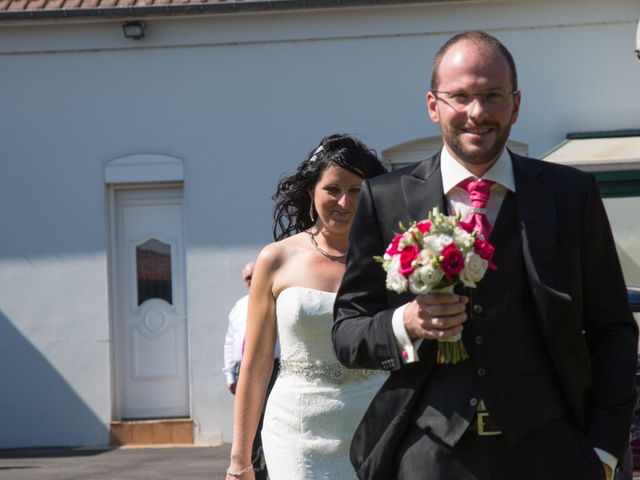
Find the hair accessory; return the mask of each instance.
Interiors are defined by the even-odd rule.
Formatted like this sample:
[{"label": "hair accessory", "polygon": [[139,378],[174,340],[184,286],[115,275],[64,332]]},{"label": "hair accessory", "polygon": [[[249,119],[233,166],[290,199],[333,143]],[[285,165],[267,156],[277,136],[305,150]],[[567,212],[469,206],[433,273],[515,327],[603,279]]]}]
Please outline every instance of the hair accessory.
[{"label": "hair accessory", "polygon": [[317,155],[323,151],[325,150],[321,144],[314,152],[312,156],[309,160],[309,163],[312,163],[317,160]]}]

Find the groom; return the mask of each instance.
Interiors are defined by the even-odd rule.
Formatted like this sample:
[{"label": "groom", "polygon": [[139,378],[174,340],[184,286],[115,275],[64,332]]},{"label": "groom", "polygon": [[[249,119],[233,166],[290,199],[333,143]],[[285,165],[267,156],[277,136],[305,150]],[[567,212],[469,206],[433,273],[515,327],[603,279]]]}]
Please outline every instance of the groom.
[{"label": "groom", "polygon": [[[428,160],[371,180],[364,185],[352,229],[346,273],[336,300],[333,340],[338,359],[348,367],[390,370],[390,378],[375,397],[352,441],[351,458],[360,479],[582,480],[611,478],[627,447],[630,422],[635,400],[634,382],[638,330],[628,306],[625,287],[607,218],[593,177],[573,169],[519,156],[505,148],[512,124],[517,120],[521,98],[513,56],[497,39],[483,32],[465,32],[450,39],[435,56],[427,101],[430,118],[440,127],[444,149]],[[455,293],[418,296],[386,291],[384,270],[372,258],[383,253],[401,223],[423,219],[434,206],[474,219],[495,248],[494,265],[475,290],[458,288]],[[436,364],[437,340],[449,339],[460,331],[471,358],[455,365]]]}]

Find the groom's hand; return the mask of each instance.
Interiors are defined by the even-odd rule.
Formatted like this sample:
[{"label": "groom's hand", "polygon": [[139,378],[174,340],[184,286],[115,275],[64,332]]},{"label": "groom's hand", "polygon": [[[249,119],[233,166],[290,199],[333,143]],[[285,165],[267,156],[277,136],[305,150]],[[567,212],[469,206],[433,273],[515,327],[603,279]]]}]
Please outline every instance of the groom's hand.
[{"label": "groom's hand", "polygon": [[415,300],[408,304],[403,317],[405,328],[412,342],[421,338],[426,339],[441,340],[450,338],[461,332],[463,328],[462,324],[467,320],[466,305],[469,301],[467,296],[461,296],[451,293],[442,293],[438,292],[417,296]]}]

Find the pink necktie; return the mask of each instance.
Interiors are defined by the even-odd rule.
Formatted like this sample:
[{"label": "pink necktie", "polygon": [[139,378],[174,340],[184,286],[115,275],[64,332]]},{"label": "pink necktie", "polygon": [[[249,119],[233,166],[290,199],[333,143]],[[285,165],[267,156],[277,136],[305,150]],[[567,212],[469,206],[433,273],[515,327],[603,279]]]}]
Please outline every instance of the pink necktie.
[{"label": "pink necktie", "polygon": [[468,231],[476,230],[479,237],[488,240],[491,230],[491,225],[486,216],[486,207],[491,191],[491,187],[495,182],[488,180],[475,180],[468,178],[457,185],[466,190],[469,194],[471,206],[471,210],[466,219],[459,224]]}]

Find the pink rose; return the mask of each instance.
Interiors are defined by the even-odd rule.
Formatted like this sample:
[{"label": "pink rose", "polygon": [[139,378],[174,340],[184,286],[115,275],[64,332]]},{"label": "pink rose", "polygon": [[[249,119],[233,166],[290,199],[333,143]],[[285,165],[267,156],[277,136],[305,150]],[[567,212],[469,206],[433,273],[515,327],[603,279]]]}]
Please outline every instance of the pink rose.
[{"label": "pink rose", "polygon": [[440,263],[440,266],[448,282],[451,282],[453,277],[464,269],[464,258],[461,252],[456,247],[454,243],[452,243],[443,249],[441,254],[443,258]]},{"label": "pink rose", "polygon": [[397,254],[401,252],[398,249],[399,242],[402,240],[403,236],[402,234],[397,234],[393,239],[390,246],[388,248],[385,253],[391,256],[392,256]]},{"label": "pink rose", "polygon": [[420,222],[416,224],[416,226],[421,233],[424,234],[430,231],[432,224],[430,221],[426,220]]},{"label": "pink rose", "polygon": [[474,249],[475,253],[479,255],[483,259],[488,261],[488,267],[494,270],[497,270],[497,267],[492,263],[492,259],[495,251],[495,248],[488,242],[482,239],[476,238],[474,244]]},{"label": "pink rose", "polygon": [[406,276],[408,276],[413,272],[414,268],[411,263],[418,257],[419,250],[416,245],[407,245],[400,253],[400,273]]}]

